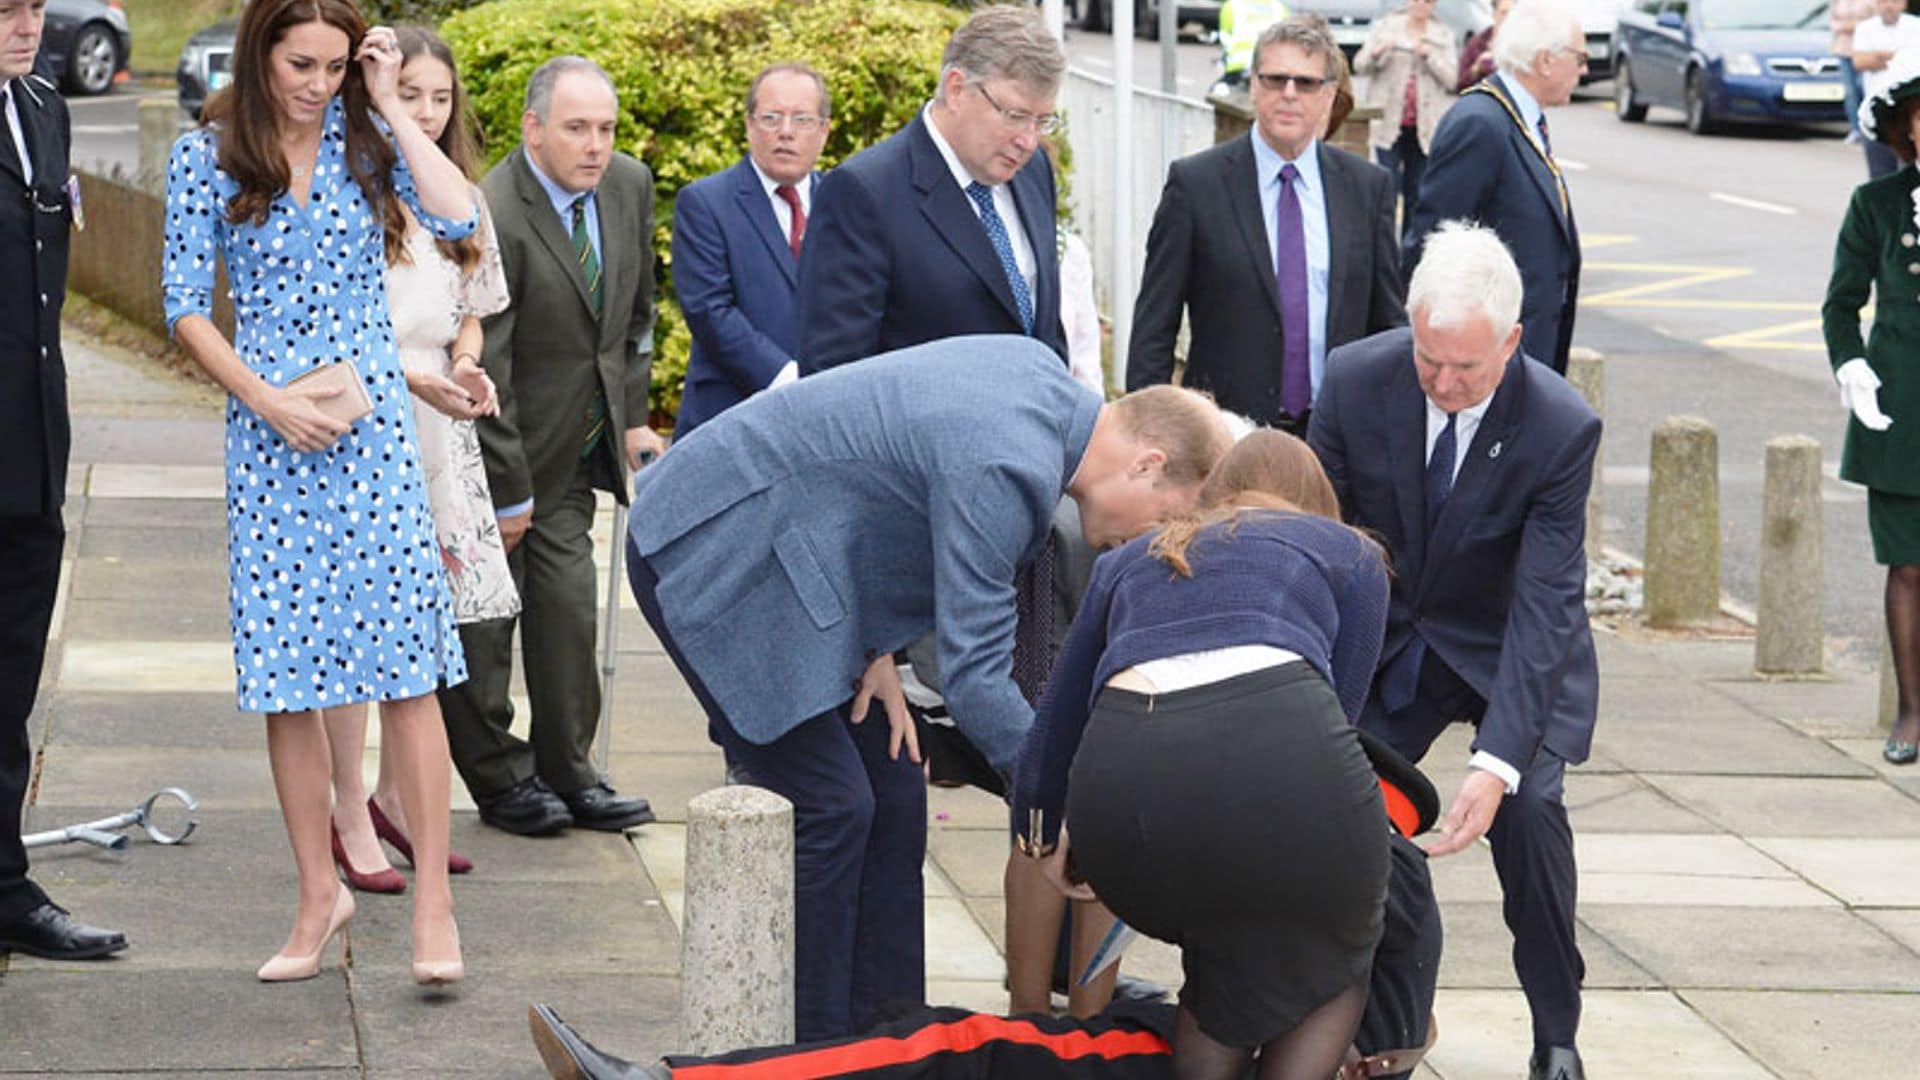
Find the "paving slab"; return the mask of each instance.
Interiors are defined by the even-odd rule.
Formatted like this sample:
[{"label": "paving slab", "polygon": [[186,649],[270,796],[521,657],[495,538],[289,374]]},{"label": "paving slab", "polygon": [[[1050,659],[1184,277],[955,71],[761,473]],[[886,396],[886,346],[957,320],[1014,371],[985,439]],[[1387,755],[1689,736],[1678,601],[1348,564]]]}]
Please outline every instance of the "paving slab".
[{"label": "paving slab", "polygon": [[77,690],[147,694],[160,693],[235,693],[236,681],[231,639],[216,641],[69,641],[62,653],[58,679],[62,686]]},{"label": "paving slab", "polygon": [[164,609],[185,597],[226,599],[229,594],[229,577],[225,566],[199,560],[131,560],[81,559],[76,561],[71,588],[75,603],[107,599],[146,603],[157,609]]},{"label": "paving slab", "polygon": [[1004,889],[1004,873],[1011,848],[1008,832],[1004,829],[935,829],[929,833],[929,854],[947,874],[961,894],[967,896],[1002,896]]},{"label": "paving slab", "polygon": [[1828,744],[1736,705],[1733,715],[1694,715],[1690,709],[1669,715],[1621,715],[1603,718],[1596,729],[1595,746],[1622,766],[1638,772],[1852,777],[1870,775],[1870,770]]},{"label": "paving slab", "polygon": [[1717,990],[1684,990],[1680,996],[1716,1026],[1736,1040],[1777,1075],[1792,1080],[1822,1080],[1842,1076],[1892,1076],[1904,1072],[1912,1061],[1920,1060],[1920,1024],[1914,1024],[1914,1011],[1920,1008],[1920,997],[1913,994],[1816,994],[1785,992],[1753,993]]},{"label": "paving slab", "polygon": [[1899,765],[1888,763],[1883,756],[1886,739],[1886,731],[1877,729],[1873,733],[1865,735],[1829,737],[1827,741],[1837,749],[1888,780],[1897,783],[1903,780],[1920,780],[1913,764]]},{"label": "paving slab", "polygon": [[1499,902],[1503,896],[1493,864],[1489,847],[1483,840],[1460,852],[1428,861],[1428,866],[1436,895],[1442,906],[1443,915],[1453,904],[1476,902]]},{"label": "paving slab", "polygon": [[[70,606],[64,626],[66,635],[75,640],[115,640],[125,637],[131,630],[139,633],[143,640],[163,642],[217,642],[226,646],[231,633],[226,594],[223,590],[217,593],[206,591],[189,592],[179,597],[177,603],[165,608],[156,608],[151,602],[113,599],[89,599]],[[231,706],[233,690],[229,687],[228,698]]]},{"label": "paving slab", "polygon": [[1678,802],[1737,834],[1759,836],[1819,836],[1838,837],[1867,835],[1920,836],[1920,814],[1915,813],[1912,801],[1880,779],[1711,776],[1647,774],[1645,779]]},{"label": "paving slab", "polygon": [[[621,885],[576,883],[558,887],[539,883],[474,881],[459,878],[453,890],[457,916],[463,928],[461,942],[470,978],[531,970],[550,975],[676,975],[679,968],[679,936],[665,910],[640,879]],[[411,904],[406,896],[361,895],[353,926],[353,966],[356,973],[371,971],[403,979],[411,962]]]},{"label": "paving slab", "polygon": [[1664,674],[1610,679],[1603,682],[1596,728],[1596,738],[1622,723],[1652,723],[1751,720],[1756,715],[1739,701],[1684,671]]},{"label": "paving slab", "polygon": [[54,745],[46,748],[37,804],[43,806],[116,806],[123,810],[159,787],[176,786],[189,790],[205,809],[278,809],[267,756],[262,750],[124,746],[92,747]]},{"label": "paving slab", "polygon": [[1668,677],[1685,674],[1684,666],[1668,662],[1661,647],[1638,637],[1630,638],[1605,625],[1595,625],[1593,636],[1599,668],[1609,687],[1615,680],[1624,681]]},{"label": "paving slab", "polygon": [[[1519,986],[1512,964],[1512,937],[1503,920],[1500,902],[1480,901],[1443,904],[1442,912],[1445,941],[1438,984],[1444,988],[1485,989],[1515,989]],[[1658,980],[1585,925],[1578,926],[1577,937],[1587,969],[1584,985],[1589,989],[1658,987]]]},{"label": "paving slab", "polygon": [[1878,681],[1876,675],[1848,672],[1821,679],[1793,680],[1767,680],[1756,678],[1714,681],[1713,688],[1742,702],[1759,714],[1809,729],[1824,729],[1839,725],[1873,725],[1877,721]]},{"label": "paving slab", "polygon": [[455,1075],[534,1078],[545,1075],[528,1031],[526,1013],[531,1003],[546,1003],[603,1050],[639,1061],[652,1061],[680,1042],[678,979],[629,973],[598,975],[552,972],[530,965],[491,973],[470,973],[466,981],[438,994],[421,990],[397,971],[371,976],[356,972],[353,980],[361,1047],[368,1077],[414,1074],[423,1077]]},{"label": "paving slab", "polygon": [[169,529],[184,529],[201,532],[213,525],[221,530],[220,550],[224,555],[226,519],[221,500],[183,500],[144,498],[87,499],[82,510],[76,511],[70,499],[67,511],[69,519],[79,521],[86,527],[113,527],[153,531]]},{"label": "paving slab", "polygon": [[1744,907],[1831,907],[1833,898],[1808,885],[1788,869],[1736,836],[1724,835],[1661,835],[1589,833],[1576,835],[1576,857],[1580,872],[1580,897],[1584,904],[1718,905]]},{"label": "paving slab", "polygon": [[1920,956],[1894,944],[1879,929],[1853,913],[1837,909],[1773,909],[1586,904],[1581,907],[1580,917],[1603,937],[1668,986],[1678,988],[1868,991],[1900,991],[1920,987]]},{"label": "paving slab", "polygon": [[225,573],[228,565],[224,514],[217,512],[203,515],[200,527],[186,527],[153,529],[130,525],[108,525],[86,524],[79,530],[77,555],[80,559],[121,562],[158,560],[205,565]]},{"label": "paving slab", "polygon": [[1720,831],[1718,826],[1704,817],[1681,806],[1634,774],[1596,774],[1577,769],[1568,772],[1566,779],[1566,802],[1572,827],[1576,835],[1587,832],[1704,834]]},{"label": "paving slab", "polygon": [[[1660,991],[1601,991],[1585,993],[1580,1043],[1583,1060],[1589,1075],[1647,1080],[1766,1080],[1771,1074],[1671,993]],[[1518,990],[1443,990],[1435,1006],[1441,1038],[1427,1059],[1445,1080],[1481,1080],[1488,1077],[1524,1077],[1531,1046],[1530,1019],[1524,997]]]},{"label": "paving slab", "polygon": [[114,964],[95,964],[76,969],[13,971],[0,986],[0,1071],[98,1072],[335,1069],[357,1067],[353,1011],[344,974],[336,966],[310,981],[269,985],[257,983],[252,969],[225,972],[137,971]]},{"label": "paving slab", "polygon": [[1755,838],[1751,843],[1851,907],[1899,907],[1920,908],[1920,839],[1836,838]]},{"label": "paving slab", "polygon": [[205,749],[251,750],[265,756],[265,722],[259,715],[238,712],[231,686],[218,693],[145,693],[134,698],[122,692],[75,691],[57,688],[44,693],[50,722],[47,745],[87,747],[145,746]]},{"label": "paving slab", "polygon": [[624,793],[641,795],[647,799],[659,820],[685,823],[687,803],[697,795],[722,785],[725,771],[723,759],[716,748],[703,753],[614,753],[609,755],[608,772],[614,785]]},{"label": "paving slab", "polygon": [[121,498],[175,500],[223,500],[225,492],[225,471],[223,465],[174,464],[140,464],[101,462],[91,466],[88,476],[87,495],[100,499]]},{"label": "paving slab", "polygon": [[1911,951],[1920,953],[1920,910],[1904,908],[1893,909],[1863,910],[1857,913],[1864,919],[1878,927],[1890,937]]},{"label": "paving slab", "polygon": [[[123,853],[108,852],[81,843],[36,849],[32,854],[33,877],[59,898],[71,887],[116,887],[137,898],[156,888],[199,887],[205,896],[220,896],[243,878],[247,886],[291,902],[296,885],[283,822],[277,807],[244,810],[209,808],[203,803],[196,815],[200,823],[185,844],[157,846],[137,830],[129,833],[131,843]],[[117,804],[36,805],[28,809],[27,829],[50,829],[109,816],[127,810],[152,789],[143,789]],[[196,912],[202,905],[188,905],[186,912]]]}]

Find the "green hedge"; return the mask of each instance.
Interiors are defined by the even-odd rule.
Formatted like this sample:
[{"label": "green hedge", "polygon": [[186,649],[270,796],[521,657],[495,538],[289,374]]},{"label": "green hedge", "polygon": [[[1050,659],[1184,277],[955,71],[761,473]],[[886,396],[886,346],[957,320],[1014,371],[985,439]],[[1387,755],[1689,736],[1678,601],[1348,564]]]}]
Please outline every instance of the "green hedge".
[{"label": "green hedge", "polygon": [[669,415],[677,411],[691,338],[672,298],[670,248],[673,201],[681,186],[734,164],[745,151],[744,92],[753,74],[767,64],[791,59],[809,62],[827,78],[833,100],[833,127],[820,163],[824,169],[906,125],[935,90],[941,52],[963,13],[932,0],[497,0],[450,17],[440,29],[454,49],[485,140],[489,162],[498,161],[518,143],[526,80],[541,62],[555,55],[577,52],[604,65],[618,89],[622,112],[618,147],[649,164],[656,179],[656,251],[664,268],[655,346],[654,407]]}]

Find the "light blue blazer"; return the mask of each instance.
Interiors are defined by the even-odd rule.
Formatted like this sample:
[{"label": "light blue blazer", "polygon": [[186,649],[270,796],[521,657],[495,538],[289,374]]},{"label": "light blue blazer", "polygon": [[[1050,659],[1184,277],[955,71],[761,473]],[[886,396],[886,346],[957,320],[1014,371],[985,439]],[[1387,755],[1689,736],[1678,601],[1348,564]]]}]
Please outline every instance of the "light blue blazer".
[{"label": "light blue blazer", "polygon": [[937,635],[946,701],[957,723],[997,767],[1010,772],[1033,715],[1012,679],[1016,571],[1037,553],[1057,503],[1087,448],[1101,401],[1074,381],[1050,347],[1019,335],[947,338],[861,361],[757,395],[709,420],[639,475],[629,528],[630,552],[646,559],[658,578],[657,592],[664,619],[683,656],[741,736],[761,745],[847,702],[870,659],[932,632]]}]

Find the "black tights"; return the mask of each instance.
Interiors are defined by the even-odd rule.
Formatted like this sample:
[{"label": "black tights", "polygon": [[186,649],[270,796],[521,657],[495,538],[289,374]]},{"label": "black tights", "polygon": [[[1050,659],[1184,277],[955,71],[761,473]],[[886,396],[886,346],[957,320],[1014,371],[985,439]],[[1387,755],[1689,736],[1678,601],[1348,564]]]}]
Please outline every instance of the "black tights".
[{"label": "black tights", "polygon": [[1193,1014],[1183,1006],[1179,1009],[1172,1046],[1172,1061],[1175,1080],[1243,1080],[1250,1062],[1255,1065],[1257,1080],[1327,1080],[1341,1064],[1362,1018],[1367,998],[1365,986],[1355,986],[1319,1006],[1290,1031],[1260,1046],[1256,1062],[1255,1052],[1223,1045],[1202,1032]]},{"label": "black tights", "polygon": [[1886,618],[1896,679],[1898,707],[1894,731],[1894,738],[1909,742],[1920,741],[1920,565],[1889,566],[1885,597]]}]

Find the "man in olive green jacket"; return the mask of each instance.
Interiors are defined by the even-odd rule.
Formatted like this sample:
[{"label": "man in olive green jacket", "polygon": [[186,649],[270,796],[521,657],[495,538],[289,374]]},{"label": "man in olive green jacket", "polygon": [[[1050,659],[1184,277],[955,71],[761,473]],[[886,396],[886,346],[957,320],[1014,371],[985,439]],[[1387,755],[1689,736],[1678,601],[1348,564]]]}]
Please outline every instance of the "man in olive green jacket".
[{"label": "man in olive green jacket", "polygon": [[483,185],[492,213],[513,304],[485,324],[484,365],[500,389],[500,415],[478,422],[490,489],[521,603],[521,646],[532,716],[530,741],[509,733],[513,713],[509,698],[513,618],[462,627],[471,681],[442,693],[453,758],[486,823],[522,835],[549,833],[570,825],[614,831],[654,819],[646,800],[619,796],[589,762],[602,698],[594,663],[596,579],[590,535],[597,488],[627,502],[629,472],[662,446],[647,424],[650,365],[640,346],[651,326],[653,289],[653,190],[646,166],[611,148],[619,108],[611,81],[599,66],[581,57],[558,57],[531,76],[522,123],[523,144],[491,171]]}]

